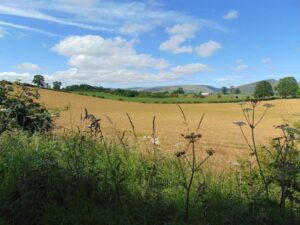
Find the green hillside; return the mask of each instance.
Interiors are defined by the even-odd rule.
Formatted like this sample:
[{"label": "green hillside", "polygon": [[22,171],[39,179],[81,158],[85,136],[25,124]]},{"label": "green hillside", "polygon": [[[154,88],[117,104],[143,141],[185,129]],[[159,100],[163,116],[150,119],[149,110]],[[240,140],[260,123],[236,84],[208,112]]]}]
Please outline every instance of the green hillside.
[{"label": "green hillside", "polygon": [[186,93],[193,93],[206,92],[215,93],[219,91],[219,89],[215,87],[207,85],[176,85],[174,86],[161,86],[146,88],[129,88],[132,90],[146,91],[155,92],[162,92],[167,91],[171,92],[177,89],[178,88],[183,88]]}]

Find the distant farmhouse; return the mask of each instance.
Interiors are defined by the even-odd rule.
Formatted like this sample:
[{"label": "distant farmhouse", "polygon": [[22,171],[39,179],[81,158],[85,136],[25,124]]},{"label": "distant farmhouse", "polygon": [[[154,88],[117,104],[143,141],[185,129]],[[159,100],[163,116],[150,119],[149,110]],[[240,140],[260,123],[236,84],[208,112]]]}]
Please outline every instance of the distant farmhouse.
[{"label": "distant farmhouse", "polygon": [[210,92],[205,92],[201,93],[202,96],[207,97],[208,96],[212,96],[212,93]]}]

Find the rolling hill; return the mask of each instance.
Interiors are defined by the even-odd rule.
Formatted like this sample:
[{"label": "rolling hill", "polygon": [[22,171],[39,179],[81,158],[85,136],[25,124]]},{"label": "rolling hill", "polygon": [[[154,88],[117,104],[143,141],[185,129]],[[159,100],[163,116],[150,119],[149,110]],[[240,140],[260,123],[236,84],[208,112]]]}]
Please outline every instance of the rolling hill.
[{"label": "rolling hill", "polygon": [[[221,91],[221,88],[219,88],[207,85],[175,85],[173,86],[161,86],[146,88],[141,87],[129,88],[131,90],[143,91],[158,92],[162,92],[167,91],[171,92],[177,89],[178,88],[183,88],[186,94],[187,93],[194,93],[205,92],[216,93]],[[240,89],[242,94],[253,94],[255,87],[255,86],[259,81],[251,83],[242,85],[235,87]],[[278,81],[274,79],[270,79],[266,80],[273,86],[273,89],[278,83]]]},{"label": "rolling hill", "polygon": [[186,93],[193,93],[206,92],[215,93],[220,91],[220,89],[212,86],[206,85],[177,85],[173,86],[161,86],[146,88],[139,88],[141,87],[133,88],[129,88],[132,90],[144,91],[157,92],[162,92],[167,91],[171,92],[177,89],[178,88],[183,88]]}]

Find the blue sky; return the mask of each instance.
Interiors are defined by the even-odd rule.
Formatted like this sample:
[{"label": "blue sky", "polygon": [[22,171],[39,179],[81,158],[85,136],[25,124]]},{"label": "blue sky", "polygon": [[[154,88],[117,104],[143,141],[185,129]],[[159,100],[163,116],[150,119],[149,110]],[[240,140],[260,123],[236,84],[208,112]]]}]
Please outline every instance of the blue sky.
[{"label": "blue sky", "polygon": [[170,1],[154,0],[135,1],[97,0],[0,0],[0,79],[31,81],[34,74],[43,74],[49,83],[59,79],[64,85],[86,83],[99,86],[116,87],[150,86],[184,84],[206,84],[218,87],[242,84],[259,80],[273,78],[277,79],[291,74],[300,80],[300,1],[296,0],[190,0],[174,0]]}]

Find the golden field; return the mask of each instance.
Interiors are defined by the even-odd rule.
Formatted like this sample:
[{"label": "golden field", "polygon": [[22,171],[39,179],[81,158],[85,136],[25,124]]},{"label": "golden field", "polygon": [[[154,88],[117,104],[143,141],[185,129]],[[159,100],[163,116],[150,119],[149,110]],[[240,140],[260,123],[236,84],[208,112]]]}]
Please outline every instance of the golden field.
[{"label": "golden field", "polygon": [[[69,106],[69,110],[60,112],[60,117],[55,120],[57,126],[65,128],[76,128],[80,123],[80,116],[86,108],[98,118],[102,119],[101,124],[104,129],[108,129],[112,126],[107,120],[104,115],[108,115],[114,122],[120,130],[131,131],[130,124],[125,113],[129,113],[133,121],[137,134],[141,137],[152,135],[152,122],[153,116],[156,116],[157,135],[160,141],[161,152],[172,154],[184,147],[184,140],[180,135],[186,131],[181,114],[177,106],[172,104],[151,104],[135,103],[107,100],[103,99],[73,94],[45,90],[41,90],[41,101],[50,109],[63,109]],[[201,150],[212,147],[216,152],[211,163],[225,166],[242,157],[247,157],[249,152],[244,140],[238,127],[232,122],[239,121],[245,121],[239,104],[231,103],[206,104],[180,104],[187,117],[191,130],[196,129],[197,125],[203,113],[205,113],[205,117],[200,131],[203,136],[198,145]],[[276,107],[271,108],[264,119],[257,128],[257,138],[259,145],[267,144],[271,137],[277,135],[273,125],[285,123],[293,123],[299,120],[300,106],[300,100],[295,99],[289,100],[277,100],[269,102]],[[265,108],[259,105],[257,112],[257,116],[261,115]]]}]

